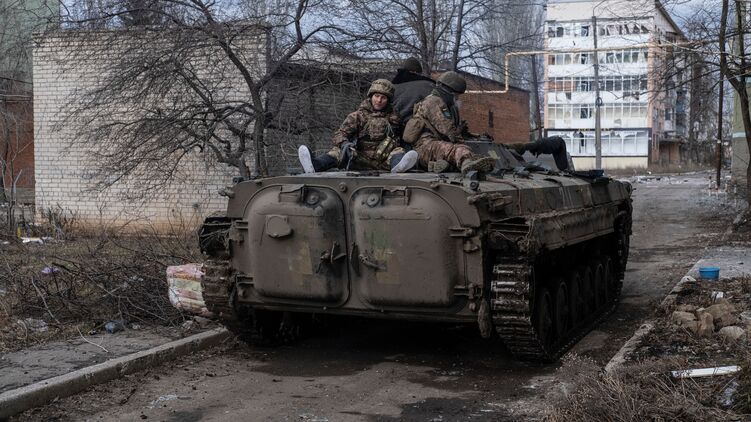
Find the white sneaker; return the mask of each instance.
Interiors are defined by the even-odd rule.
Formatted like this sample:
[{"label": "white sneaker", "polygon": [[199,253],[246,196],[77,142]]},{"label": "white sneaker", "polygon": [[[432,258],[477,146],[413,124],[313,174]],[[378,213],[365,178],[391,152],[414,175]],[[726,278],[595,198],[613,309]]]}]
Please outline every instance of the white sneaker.
[{"label": "white sneaker", "polygon": [[301,145],[298,149],[298,157],[301,164],[305,173],[316,173],[313,165],[311,156],[310,151],[307,146]]},{"label": "white sneaker", "polygon": [[399,162],[395,165],[393,169],[391,169],[391,173],[402,173],[407,171],[413,168],[416,164],[418,160],[418,154],[415,150],[411,150],[405,154]]}]

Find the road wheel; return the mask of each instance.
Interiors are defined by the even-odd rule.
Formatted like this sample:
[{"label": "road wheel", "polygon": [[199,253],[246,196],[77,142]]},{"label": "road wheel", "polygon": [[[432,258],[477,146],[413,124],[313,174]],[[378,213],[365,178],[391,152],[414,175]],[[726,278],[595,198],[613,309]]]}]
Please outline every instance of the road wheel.
[{"label": "road wheel", "polygon": [[255,324],[255,334],[254,343],[261,345],[271,345],[290,344],[300,340],[303,331],[299,316],[291,312],[282,311],[260,310],[255,310],[253,317]]},{"label": "road wheel", "polygon": [[556,339],[553,310],[554,311],[553,300],[547,287],[541,286],[537,288],[535,304],[535,309],[533,314],[534,320],[534,326],[541,343],[543,347],[546,351],[550,351],[555,343]]},{"label": "road wheel", "polygon": [[608,256],[606,256],[601,259],[603,270],[603,279],[605,283],[607,292],[606,293],[606,300],[608,304],[614,302],[616,299],[618,292],[617,280],[613,268],[612,259]]},{"label": "road wheel", "polygon": [[555,291],[554,300],[555,330],[557,339],[562,339],[567,333],[571,327],[570,318],[570,295],[568,285],[564,279],[559,278],[554,281]]},{"label": "road wheel", "polygon": [[594,289],[594,307],[596,314],[603,308],[606,301],[607,291],[605,279],[603,277],[603,267],[600,260],[595,260],[590,262],[590,265],[592,277],[592,282]]},{"label": "road wheel", "polygon": [[575,327],[586,318],[586,310],[584,292],[582,285],[581,274],[577,271],[571,271],[567,277],[569,290],[569,305],[571,326]]},{"label": "road wheel", "polygon": [[593,315],[596,310],[595,295],[592,272],[589,266],[580,267],[579,273],[580,275],[582,292],[581,294],[584,299],[585,319],[589,319]]}]

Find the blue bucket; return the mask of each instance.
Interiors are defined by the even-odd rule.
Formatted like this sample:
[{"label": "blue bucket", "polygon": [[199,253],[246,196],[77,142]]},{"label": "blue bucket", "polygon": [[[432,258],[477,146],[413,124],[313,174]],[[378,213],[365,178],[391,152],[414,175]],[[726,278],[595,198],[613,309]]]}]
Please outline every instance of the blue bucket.
[{"label": "blue bucket", "polygon": [[710,280],[718,280],[719,276],[720,268],[718,267],[699,267],[699,275],[701,279]]}]

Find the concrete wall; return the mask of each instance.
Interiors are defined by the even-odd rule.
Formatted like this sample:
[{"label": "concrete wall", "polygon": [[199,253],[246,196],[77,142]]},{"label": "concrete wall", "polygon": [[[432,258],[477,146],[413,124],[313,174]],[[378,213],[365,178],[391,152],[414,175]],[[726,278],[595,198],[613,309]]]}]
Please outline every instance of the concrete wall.
[{"label": "concrete wall", "polygon": [[[607,169],[644,169],[648,167],[648,157],[602,157],[602,168]],[[595,157],[572,157],[573,162],[576,170],[586,170],[595,168]]]},{"label": "concrete wall", "polygon": [[[130,223],[130,228],[145,225],[166,227],[184,223],[195,225],[211,212],[225,209],[227,199],[216,194],[218,189],[229,184],[236,171],[192,151],[178,170],[174,181],[144,196],[141,187],[145,181],[136,175],[121,180],[105,191],[92,190],[96,181],[91,177],[96,164],[87,150],[93,146],[77,143],[77,134],[86,129],[85,119],[64,122],[69,101],[80,91],[97,87],[108,64],[120,52],[112,50],[114,45],[102,45],[98,34],[63,33],[38,39],[34,54],[34,105],[36,204],[37,212],[57,208],[74,215],[82,225]],[[247,53],[266,51],[260,44],[257,49],[248,49]],[[80,54],[70,55],[71,50],[90,52],[85,56]],[[257,59],[262,66],[265,56],[257,54]],[[228,81],[227,86],[243,86]],[[108,122],[97,121],[93,124],[102,124]],[[244,95],[239,91],[232,95]]]}]

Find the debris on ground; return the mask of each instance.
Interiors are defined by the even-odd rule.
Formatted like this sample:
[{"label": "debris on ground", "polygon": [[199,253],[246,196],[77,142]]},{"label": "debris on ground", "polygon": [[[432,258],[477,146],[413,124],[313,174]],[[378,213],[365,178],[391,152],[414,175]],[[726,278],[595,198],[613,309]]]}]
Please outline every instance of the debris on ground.
[{"label": "debris on ground", "polygon": [[121,319],[117,319],[119,320],[115,320],[107,322],[104,327],[106,332],[112,334],[117,332],[122,331],[126,328],[126,321],[125,321]]},{"label": "debris on ground", "polygon": [[676,379],[693,378],[733,374],[740,371],[740,367],[736,365],[730,366],[696,369],[672,371],[671,376]]},{"label": "debris on ground", "polygon": [[37,332],[45,332],[49,329],[48,325],[44,320],[31,318],[25,318],[27,319],[17,321],[18,324],[23,326],[27,329]]},{"label": "debris on ground", "polygon": [[[598,370],[585,371],[586,362],[565,360],[562,371],[572,371],[571,377],[580,387],[549,412],[548,421],[589,420],[639,420],[724,421],[747,420],[751,405],[751,357],[748,351],[750,342],[747,322],[751,322],[751,278],[739,278],[685,283],[676,296],[676,300],[654,323],[654,329],[643,337],[639,346],[629,355],[624,365],[608,373],[602,373]],[[723,292],[722,297],[718,297],[717,292]]]}]

